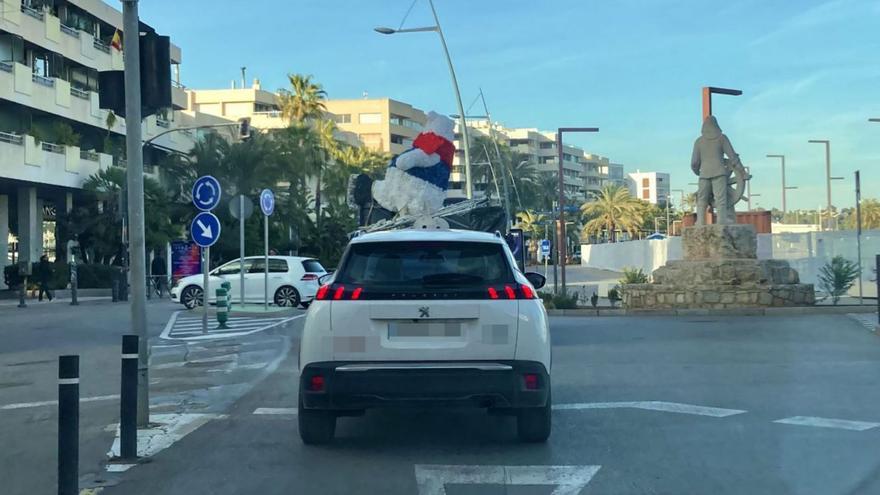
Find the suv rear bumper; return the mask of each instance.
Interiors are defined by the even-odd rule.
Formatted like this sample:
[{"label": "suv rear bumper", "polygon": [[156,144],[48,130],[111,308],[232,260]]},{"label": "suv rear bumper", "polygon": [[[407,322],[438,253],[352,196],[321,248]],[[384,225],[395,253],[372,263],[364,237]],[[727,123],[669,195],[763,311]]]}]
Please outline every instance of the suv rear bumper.
[{"label": "suv rear bumper", "polygon": [[[436,406],[467,406],[501,408],[540,407],[546,405],[550,384],[549,375],[542,363],[531,361],[502,360],[498,361],[448,362],[319,362],[306,365],[300,376],[300,391],[303,407],[307,409],[342,410],[358,410],[377,407]],[[525,379],[526,374],[537,375],[537,389],[527,389]],[[312,381],[315,376],[323,377],[323,390],[312,390]]]}]

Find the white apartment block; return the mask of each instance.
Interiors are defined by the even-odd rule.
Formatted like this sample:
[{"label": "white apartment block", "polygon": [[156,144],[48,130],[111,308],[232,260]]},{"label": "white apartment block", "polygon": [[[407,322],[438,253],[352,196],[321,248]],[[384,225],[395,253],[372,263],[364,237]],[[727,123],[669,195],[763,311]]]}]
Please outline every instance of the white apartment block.
[{"label": "white apartment block", "polygon": [[[54,244],[54,211],[69,211],[82,197],[82,184],[91,175],[105,168],[124,165],[125,120],[119,117],[108,130],[108,111],[99,108],[98,87],[99,71],[123,69],[122,52],[109,45],[116,30],[122,33],[122,15],[120,11],[99,0],[0,0],[0,269],[14,260],[37,261],[42,253],[64,256],[64,250]],[[186,111],[186,95],[178,79],[172,82],[172,108],[160,115],[146,118],[143,127],[143,140],[151,139],[167,129],[227,121]],[[189,152],[197,136],[191,132],[174,132],[156,139],[145,155],[146,173],[159,174],[153,165],[164,153]],[[173,79],[179,76],[180,48],[171,44],[170,57]],[[12,223],[18,225],[17,236],[9,235]],[[11,222],[10,210],[16,210],[17,222]],[[148,20],[141,20],[145,29],[149,29]]]},{"label": "white apartment block", "polygon": [[[555,133],[550,131],[541,131],[535,128],[508,128],[496,123],[491,123],[491,131],[500,142],[508,145],[515,152],[525,154],[535,166],[539,174],[558,177],[558,153]],[[607,158],[587,153],[579,147],[563,143],[563,183],[567,196],[578,201],[584,201],[600,190],[604,179],[601,171],[602,165],[610,162]],[[456,152],[448,197],[464,197],[465,178],[462,159],[463,155],[460,140],[459,126],[456,125]],[[486,120],[475,120],[468,123],[470,138],[490,135],[490,123]],[[485,157],[485,152],[472,147],[470,151],[472,164],[476,157]],[[474,182],[475,197],[479,197],[488,185]],[[490,150],[490,155],[494,157],[494,151]]]},{"label": "white apartment block", "polygon": [[650,172],[644,172],[639,171],[627,174],[627,185],[631,195],[635,197],[653,204],[665,203],[670,194],[670,177],[668,173]]}]

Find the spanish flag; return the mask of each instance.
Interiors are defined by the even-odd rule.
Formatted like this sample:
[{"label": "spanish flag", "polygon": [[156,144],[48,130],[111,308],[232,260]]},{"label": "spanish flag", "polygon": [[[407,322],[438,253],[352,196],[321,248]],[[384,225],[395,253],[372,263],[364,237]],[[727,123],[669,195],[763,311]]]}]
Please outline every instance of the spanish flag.
[{"label": "spanish flag", "polygon": [[118,29],[114,31],[114,34],[110,43],[110,46],[114,48],[119,51],[121,51],[123,47],[122,46],[122,39],[119,31]]}]

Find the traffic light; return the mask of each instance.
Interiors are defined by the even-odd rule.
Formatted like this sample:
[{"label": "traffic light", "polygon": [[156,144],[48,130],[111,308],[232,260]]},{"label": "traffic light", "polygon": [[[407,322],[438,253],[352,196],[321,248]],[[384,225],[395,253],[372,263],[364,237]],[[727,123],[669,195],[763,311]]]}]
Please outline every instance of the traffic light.
[{"label": "traffic light", "polygon": [[242,118],[238,120],[239,124],[239,139],[242,141],[248,140],[251,137],[250,118]]},{"label": "traffic light", "polygon": [[[153,32],[146,32],[139,37],[140,56],[140,73],[142,117],[155,114],[159,109],[172,107],[171,88],[170,40],[169,36],[161,36]],[[113,111],[116,115],[125,118],[125,104],[124,71],[101,71],[99,75],[99,107]]]}]

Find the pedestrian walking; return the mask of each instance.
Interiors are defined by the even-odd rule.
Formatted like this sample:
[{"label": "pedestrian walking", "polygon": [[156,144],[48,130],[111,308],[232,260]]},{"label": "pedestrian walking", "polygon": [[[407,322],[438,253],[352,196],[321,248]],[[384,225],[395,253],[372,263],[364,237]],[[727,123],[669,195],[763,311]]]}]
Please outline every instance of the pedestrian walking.
[{"label": "pedestrian walking", "polygon": [[164,292],[167,292],[167,272],[166,263],[160,252],[157,251],[152,261],[151,268],[151,272],[157,293],[161,300]]},{"label": "pedestrian walking", "polygon": [[49,284],[53,276],[54,270],[52,265],[49,261],[47,255],[43,254],[41,257],[37,269],[37,276],[39,287],[38,300],[42,302],[44,293],[45,293],[49,301],[53,300],[53,294],[49,288]]}]

